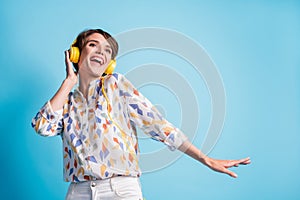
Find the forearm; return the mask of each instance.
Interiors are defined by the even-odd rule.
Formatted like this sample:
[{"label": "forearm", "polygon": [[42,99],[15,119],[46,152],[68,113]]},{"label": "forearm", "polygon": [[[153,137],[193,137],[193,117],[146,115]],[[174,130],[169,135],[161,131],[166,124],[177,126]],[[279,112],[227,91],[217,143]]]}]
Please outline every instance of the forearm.
[{"label": "forearm", "polygon": [[185,141],[178,149],[191,157],[205,165],[208,165],[208,160],[211,159],[207,156],[196,147],[190,142],[189,141]]},{"label": "forearm", "polygon": [[74,84],[75,83],[68,79],[65,79],[60,87],[54,96],[51,98],[50,103],[52,108],[54,112],[63,108],[63,106],[68,97],[68,96],[74,85]]}]

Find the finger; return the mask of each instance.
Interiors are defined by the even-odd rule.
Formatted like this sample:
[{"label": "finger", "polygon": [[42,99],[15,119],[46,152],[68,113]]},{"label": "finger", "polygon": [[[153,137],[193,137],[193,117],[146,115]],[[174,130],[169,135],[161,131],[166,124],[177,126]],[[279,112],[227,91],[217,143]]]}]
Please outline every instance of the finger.
[{"label": "finger", "polygon": [[64,51],[65,55],[65,58],[67,61],[67,57],[69,56],[69,54],[68,50],[66,50]]},{"label": "finger", "polygon": [[228,160],[228,161],[224,163],[224,167],[228,168],[232,167],[236,167],[240,164],[239,161],[235,160]]},{"label": "finger", "polygon": [[68,63],[72,63],[71,62],[69,58],[69,51],[67,49],[65,52],[65,60],[66,64]]},{"label": "finger", "polygon": [[247,158],[243,159],[237,160],[229,160],[229,162],[227,162],[224,166],[227,168],[234,167],[238,167],[239,165],[243,165],[250,164],[251,161]]},{"label": "finger", "polygon": [[234,163],[239,164],[243,164],[250,163],[250,158],[243,158],[245,159],[233,160],[231,161]]},{"label": "finger", "polygon": [[65,52],[65,61],[67,74],[72,74],[73,73],[73,69],[72,64],[69,58],[69,52],[67,49]]},{"label": "finger", "polygon": [[244,159],[239,160],[239,163],[242,164],[250,164],[251,162],[250,158],[249,157]]},{"label": "finger", "polygon": [[241,165],[247,165],[251,163],[250,161],[249,162],[245,162],[239,164]]},{"label": "finger", "polygon": [[227,169],[225,169],[224,172],[225,173],[234,178],[237,178],[238,177],[237,174]]}]

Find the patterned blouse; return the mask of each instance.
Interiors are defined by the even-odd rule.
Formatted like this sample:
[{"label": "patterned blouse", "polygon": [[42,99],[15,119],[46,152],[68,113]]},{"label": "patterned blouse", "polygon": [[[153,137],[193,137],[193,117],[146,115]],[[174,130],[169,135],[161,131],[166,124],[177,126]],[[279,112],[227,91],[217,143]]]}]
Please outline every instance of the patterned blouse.
[{"label": "patterned blouse", "polygon": [[[108,178],[117,175],[139,176],[141,172],[138,164],[139,158],[138,137],[137,139],[136,127],[140,128],[153,139],[163,142],[172,150],[178,148],[187,138],[183,133],[163,118],[156,108],[121,74],[116,73],[97,79],[89,83],[88,98],[84,98],[81,92],[77,89],[70,93],[66,102],[61,110],[54,112],[51,107],[50,102],[46,103],[32,120],[32,126],[39,135],[46,136],[53,136],[60,135],[63,142],[64,180],[68,182],[79,182],[83,181]],[[102,86],[104,86],[106,92],[103,94]]]}]

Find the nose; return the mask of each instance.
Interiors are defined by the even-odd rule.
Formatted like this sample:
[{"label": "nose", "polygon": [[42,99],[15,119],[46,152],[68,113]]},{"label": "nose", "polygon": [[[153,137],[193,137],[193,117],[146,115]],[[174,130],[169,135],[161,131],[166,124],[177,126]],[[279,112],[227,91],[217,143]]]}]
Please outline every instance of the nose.
[{"label": "nose", "polygon": [[95,52],[98,54],[99,54],[103,55],[103,51],[102,53],[101,49],[99,49]]},{"label": "nose", "polygon": [[97,51],[96,53],[103,56],[105,54],[101,51]]},{"label": "nose", "polygon": [[101,46],[100,45],[97,49],[96,53],[99,54],[103,55],[103,54]]}]

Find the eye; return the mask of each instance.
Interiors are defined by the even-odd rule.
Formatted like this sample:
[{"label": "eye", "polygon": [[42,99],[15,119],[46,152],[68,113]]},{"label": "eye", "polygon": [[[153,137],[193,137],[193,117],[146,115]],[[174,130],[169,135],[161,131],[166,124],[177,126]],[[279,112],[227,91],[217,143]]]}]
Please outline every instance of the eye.
[{"label": "eye", "polygon": [[112,50],[110,49],[105,49],[105,50],[108,54],[112,54]]},{"label": "eye", "polygon": [[92,42],[88,44],[88,46],[93,47],[97,46],[96,45],[96,44]]}]

